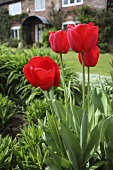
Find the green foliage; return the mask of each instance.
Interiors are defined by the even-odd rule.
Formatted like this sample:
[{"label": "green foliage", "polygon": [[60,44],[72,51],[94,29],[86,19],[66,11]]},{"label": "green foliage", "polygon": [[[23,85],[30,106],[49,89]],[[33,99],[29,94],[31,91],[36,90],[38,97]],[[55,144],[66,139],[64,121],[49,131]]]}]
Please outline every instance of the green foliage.
[{"label": "green foliage", "polygon": [[84,7],[80,7],[77,12],[78,20],[82,23],[94,22],[95,24],[95,25],[99,26],[99,46],[101,50],[101,52],[107,52],[112,51],[111,46],[110,48],[110,44],[113,39],[112,40],[113,35],[112,31],[113,27],[113,23],[111,22],[113,19],[113,11],[109,9],[110,10],[103,9],[99,10],[93,9],[88,6],[82,6]]},{"label": "green foliage", "polygon": [[18,46],[19,40],[17,39],[9,39],[11,40],[7,41],[7,46],[10,47],[17,48]]},{"label": "green foliage", "polygon": [[50,47],[49,38],[48,32],[51,31],[56,31],[56,29],[52,27],[53,28],[47,29],[45,29],[43,33],[43,43],[42,43],[44,47]]},{"label": "green foliage", "polygon": [[0,12],[0,42],[7,42],[8,38],[9,40],[10,34],[10,17],[7,9],[2,9],[1,7]]},{"label": "green foliage", "polygon": [[30,105],[27,105],[25,113],[25,117],[29,123],[32,122],[37,124],[38,123],[38,119],[44,119],[44,118],[46,115],[46,111],[50,109],[49,108],[45,100],[41,99],[37,99],[33,100],[33,101],[28,104]]},{"label": "green foliage", "polygon": [[20,169],[27,170],[25,169],[32,170],[44,170],[44,169],[46,166],[44,162],[48,155],[48,151],[47,150],[46,145],[42,139],[43,131],[40,126],[39,126],[32,124],[25,127],[21,130],[21,132],[18,137],[18,141],[17,146],[14,151],[15,153],[17,164]]},{"label": "green foliage", "polygon": [[28,16],[28,14],[24,13],[23,13],[19,15],[11,16],[9,15],[9,11],[7,9],[3,8],[1,8],[0,11],[0,41],[1,43],[8,42],[10,38],[10,27],[13,21],[14,24],[15,21],[19,23],[21,23],[24,18]]},{"label": "green foliage", "polygon": [[62,24],[64,16],[64,14],[61,10],[56,8],[54,1],[51,1],[51,8],[48,9],[48,13],[49,17],[52,27],[56,28],[57,30],[60,29],[61,29]]},{"label": "green foliage", "polygon": [[15,148],[17,143],[16,140],[12,140],[12,138],[8,136],[7,136],[3,138],[2,138],[0,134],[0,169],[4,170],[8,170],[13,168],[14,166],[15,168],[15,162],[12,161],[14,161],[13,152],[14,146]]},{"label": "green foliage", "polygon": [[[97,155],[94,154],[99,151],[98,150],[99,145],[104,133],[108,123],[109,123],[109,119],[106,119],[102,121],[98,120],[95,125],[92,126],[92,120],[96,121],[96,116],[91,116],[94,117],[90,120],[89,117],[86,112],[84,114],[82,110],[79,107],[79,111],[74,105],[70,106],[74,108],[70,108],[69,117],[71,117],[72,118],[69,123],[65,119],[62,115],[61,111],[58,109],[56,110],[59,110],[59,115],[61,115],[60,123],[59,121],[59,117],[57,114],[58,118],[56,116],[48,114],[48,122],[49,128],[48,126],[46,130],[45,128],[45,133],[48,146],[50,151],[51,157],[46,160],[47,165],[52,169],[53,167],[57,169],[80,170],[80,169],[85,170],[90,169],[96,166],[97,168],[107,162],[105,161],[102,162],[99,158],[97,153]],[[56,103],[59,105],[55,105],[56,107],[61,108],[61,104]],[[77,118],[79,114],[82,117]],[[96,160],[99,163],[95,165]],[[91,163],[92,158],[94,161]],[[101,128],[101,127],[106,127],[102,129]]]},{"label": "green foliage", "polygon": [[14,102],[12,102],[12,101],[8,99],[8,96],[4,97],[3,98],[2,94],[0,94],[0,131],[6,130],[3,128],[6,126],[8,126],[8,121],[12,116],[15,112],[15,109]]}]

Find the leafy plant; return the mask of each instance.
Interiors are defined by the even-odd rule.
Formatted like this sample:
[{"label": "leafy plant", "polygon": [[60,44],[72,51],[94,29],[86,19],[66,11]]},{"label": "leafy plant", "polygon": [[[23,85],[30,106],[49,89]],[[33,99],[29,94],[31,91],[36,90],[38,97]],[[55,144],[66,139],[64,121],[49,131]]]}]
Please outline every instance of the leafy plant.
[{"label": "leafy plant", "polygon": [[49,107],[44,99],[39,99],[41,100],[37,99],[34,99],[33,101],[28,104],[30,105],[27,105],[25,113],[25,117],[26,119],[29,123],[32,122],[37,124],[38,123],[38,119],[44,119],[44,118],[46,115],[46,111],[49,110],[50,110]]},{"label": "leafy plant", "polygon": [[22,129],[21,128],[21,132],[18,136],[18,139],[17,148],[15,148],[15,153],[17,164],[20,169],[27,170],[25,169],[31,170],[29,169],[33,170],[37,169],[42,170],[46,167],[45,162],[44,164],[46,158],[48,157],[48,153],[45,142],[44,142],[42,138],[43,132],[42,128],[38,125],[30,124],[32,125],[28,124],[30,125],[26,126]]},{"label": "leafy plant", "polygon": [[90,107],[88,113],[84,112],[82,108],[73,104],[71,94],[70,97],[70,102],[68,105],[67,112],[63,105],[58,101],[56,99],[52,99],[52,103],[54,110],[52,115],[48,114],[47,113],[48,126],[41,126],[44,128],[45,134],[45,141],[47,142],[51,156],[46,161],[47,165],[52,169],[52,168],[56,169],[81,170],[89,170],[94,169],[99,167],[103,167],[104,164],[107,164],[107,159],[106,161],[105,156],[102,160],[99,155],[102,150],[99,150],[101,142],[103,145],[104,135],[107,127],[110,122],[111,117],[108,117],[112,114],[109,112],[110,103],[104,92],[98,89],[97,90],[95,89],[92,95],[92,103],[90,103]]},{"label": "leafy plant", "polygon": [[17,142],[16,140],[12,140],[12,138],[8,136],[7,136],[3,138],[2,138],[0,134],[0,169],[4,170],[8,170],[14,168],[15,166],[15,161],[14,161],[15,159],[13,153],[13,151],[16,146]]},{"label": "leafy plant", "polygon": [[1,131],[5,130],[4,127],[8,125],[7,124],[9,120],[12,116],[13,114],[14,116],[15,110],[15,106],[13,101],[12,103],[12,101],[8,99],[8,96],[4,97],[3,98],[2,94],[0,94],[0,125]]}]

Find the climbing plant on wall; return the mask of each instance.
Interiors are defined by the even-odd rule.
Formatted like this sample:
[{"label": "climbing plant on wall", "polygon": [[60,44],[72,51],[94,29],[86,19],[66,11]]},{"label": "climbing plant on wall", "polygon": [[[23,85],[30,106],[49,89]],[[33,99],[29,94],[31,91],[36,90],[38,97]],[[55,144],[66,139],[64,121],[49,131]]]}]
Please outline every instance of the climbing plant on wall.
[{"label": "climbing plant on wall", "polygon": [[6,9],[0,9],[0,42],[2,43],[7,42],[10,38],[10,30],[11,24],[16,23],[21,24],[24,18],[25,18],[29,15],[26,13],[21,13],[23,14],[13,16],[9,15],[9,11]]},{"label": "climbing plant on wall", "polygon": [[10,17],[7,9],[0,9],[0,42],[4,42],[8,40],[10,36]]}]

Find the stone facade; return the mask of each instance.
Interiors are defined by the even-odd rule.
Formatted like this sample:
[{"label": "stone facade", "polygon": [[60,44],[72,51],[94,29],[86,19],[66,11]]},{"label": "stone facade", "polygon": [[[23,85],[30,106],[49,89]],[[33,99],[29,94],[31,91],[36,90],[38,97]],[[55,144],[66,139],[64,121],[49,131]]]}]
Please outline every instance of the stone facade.
[{"label": "stone facade", "polygon": [[[39,11],[35,11],[35,3],[34,5],[35,0],[20,0],[22,9],[22,13],[27,13],[28,15],[28,16],[24,21],[26,22],[22,23],[22,27],[24,28],[24,33],[27,35],[23,36],[27,38],[26,40],[29,44],[29,42],[34,43],[32,42],[37,42],[36,37],[40,37],[41,31],[42,33],[44,29],[48,27],[46,20],[48,20],[50,19],[50,15],[49,11],[52,10],[52,4],[51,2],[52,0],[45,0],[45,10]],[[54,11],[58,12],[62,12],[63,16],[63,20],[61,21],[62,25],[63,30],[64,29],[66,28],[66,24],[73,23],[73,24],[77,24],[76,9],[82,6],[87,5],[91,7],[91,8],[95,8],[99,9],[103,8],[107,8],[107,0],[102,0],[102,2],[99,0],[83,0],[83,3],[79,5],[68,6],[64,7],[62,5],[62,0],[53,0],[54,5]],[[9,4],[12,4],[20,1],[12,0],[7,0],[7,3],[1,3],[5,1],[0,1],[0,8],[4,8],[4,7],[8,9]],[[19,26],[21,25],[17,23],[13,23],[12,27],[17,26]],[[41,18],[42,16],[44,20],[45,18],[45,21],[44,22]],[[17,29],[16,27],[14,28]]]}]

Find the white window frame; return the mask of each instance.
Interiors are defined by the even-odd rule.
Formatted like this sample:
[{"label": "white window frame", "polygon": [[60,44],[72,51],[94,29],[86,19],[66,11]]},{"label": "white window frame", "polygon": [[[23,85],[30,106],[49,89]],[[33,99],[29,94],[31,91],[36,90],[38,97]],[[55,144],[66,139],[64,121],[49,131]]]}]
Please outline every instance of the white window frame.
[{"label": "white window frame", "polygon": [[42,23],[41,25],[39,24],[40,25],[36,24],[35,27],[35,42],[42,42],[42,32],[43,32],[42,28],[39,29],[37,28],[42,26]]},{"label": "white window frame", "polygon": [[76,24],[80,24],[80,22],[78,21],[67,21],[65,22],[62,23],[62,28],[64,31],[64,26],[71,24],[78,25]]},{"label": "white window frame", "polygon": [[70,3],[70,0],[67,0],[68,2],[69,3],[65,4],[64,3],[65,0],[62,0],[62,7],[66,7],[71,6],[79,5],[83,4],[83,0],[80,1],[82,2],[77,2],[77,0],[74,0],[74,3]]},{"label": "white window frame", "polygon": [[16,2],[18,3],[9,4],[9,15],[14,15],[12,16],[19,14],[23,13],[22,12],[22,9],[21,2]]},{"label": "white window frame", "polygon": [[[18,26],[15,26],[11,27],[11,38],[14,39],[18,39],[19,41],[20,37],[20,28],[22,27]],[[14,37],[12,37],[12,29],[14,32]],[[16,35],[15,30],[17,30],[17,38]]]},{"label": "white window frame", "polygon": [[[45,9],[45,0],[34,0],[34,8],[36,12],[39,11],[44,11]],[[40,3],[44,3],[43,5],[43,9],[41,6],[42,4]],[[38,5],[39,2],[40,5]]]}]

